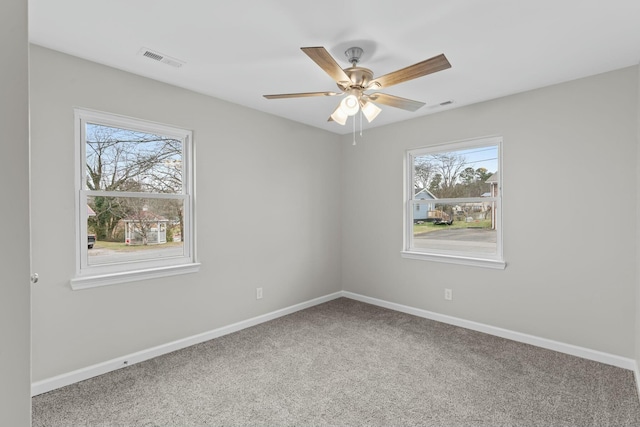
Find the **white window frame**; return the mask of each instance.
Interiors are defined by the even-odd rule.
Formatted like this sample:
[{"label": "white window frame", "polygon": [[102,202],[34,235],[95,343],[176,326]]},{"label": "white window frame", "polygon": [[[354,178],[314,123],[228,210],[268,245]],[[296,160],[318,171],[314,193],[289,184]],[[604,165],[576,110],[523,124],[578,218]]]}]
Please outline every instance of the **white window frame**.
[{"label": "white window frame", "polygon": [[[502,219],[503,207],[502,198],[503,192],[502,179],[503,175],[502,160],[502,137],[496,136],[447,143],[406,150],[404,170],[405,172],[404,195],[403,249],[400,255],[405,258],[475,266],[499,269],[503,269],[507,266],[503,256],[503,232]],[[469,251],[458,251],[417,248],[413,244],[413,202],[418,199],[414,199],[414,158],[424,155],[449,152],[491,145],[497,146],[498,152],[498,197],[438,199],[438,202],[471,202],[478,201],[494,203],[496,215],[496,254],[491,254]],[[433,203],[433,199],[426,202]]]},{"label": "white window frame", "polygon": [[[75,276],[70,281],[72,289],[76,290],[140,280],[197,272],[200,265],[197,261],[195,235],[195,159],[192,132],[184,129],[114,114],[85,109],[75,108],[75,205],[75,225],[76,267]],[[183,149],[182,194],[168,194],[152,193],[154,198],[170,198],[184,201],[184,251],[182,256],[97,265],[88,265],[87,198],[94,195],[108,196],[149,197],[149,193],[142,193],[118,191],[94,191],[86,188],[86,123],[102,125],[163,135],[182,141]]]}]

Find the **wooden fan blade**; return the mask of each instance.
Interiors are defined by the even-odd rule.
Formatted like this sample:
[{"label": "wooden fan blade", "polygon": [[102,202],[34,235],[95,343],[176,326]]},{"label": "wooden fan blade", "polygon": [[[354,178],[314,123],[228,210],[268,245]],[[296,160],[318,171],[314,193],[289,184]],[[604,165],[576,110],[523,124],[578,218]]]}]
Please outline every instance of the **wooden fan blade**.
[{"label": "wooden fan blade", "polygon": [[426,60],[404,68],[384,75],[373,80],[369,86],[371,89],[388,87],[397,84],[420,77],[446,69],[450,68],[451,65],[444,54],[441,54]]},{"label": "wooden fan blade", "polygon": [[349,77],[335,60],[324,47],[302,47],[301,50],[306,54],[330,76],[338,83],[344,82],[349,83],[350,79]]},{"label": "wooden fan blade", "polygon": [[393,107],[402,109],[410,111],[416,111],[426,104],[423,102],[408,99],[382,93],[374,93],[366,96],[369,101],[386,105]]},{"label": "wooden fan blade", "polygon": [[295,98],[305,97],[326,96],[333,96],[340,95],[340,93],[332,92],[310,92],[308,93],[299,93],[283,94],[263,95],[265,98],[270,99]]}]

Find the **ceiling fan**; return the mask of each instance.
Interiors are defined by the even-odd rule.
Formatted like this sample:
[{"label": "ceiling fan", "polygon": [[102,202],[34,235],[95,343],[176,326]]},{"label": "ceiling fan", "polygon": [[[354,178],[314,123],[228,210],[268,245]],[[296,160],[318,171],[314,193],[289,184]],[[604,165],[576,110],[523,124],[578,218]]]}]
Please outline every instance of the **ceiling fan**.
[{"label": "ceiling fan", "polygon": [[452,67],[443,53],[423,61],[376,78],[373,77],[373,72],[369,69],[357,66],[364,50],[359,47],[351,47],[344,52],[352,67],[342,69],[324,47],[303,47],[300,49],[322,68],[336,83],[341,92],[316,92],[264,95],[266,99],[275,99],[322,96],[335,96],[346,95],[332,114],[328,120],[344,125],[349,117],[361,111],[370,123],[382,111],[375,103],[382,104],[414,112],[426,103],[378,92],[368,92],[388,87]]}]

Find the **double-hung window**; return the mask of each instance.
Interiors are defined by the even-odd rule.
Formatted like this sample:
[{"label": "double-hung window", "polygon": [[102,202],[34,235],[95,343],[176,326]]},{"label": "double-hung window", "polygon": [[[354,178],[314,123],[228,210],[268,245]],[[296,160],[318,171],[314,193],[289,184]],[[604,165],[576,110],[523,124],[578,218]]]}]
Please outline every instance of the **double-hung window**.
[{"label": "double-hung window", "polygon": [[503,269],[505,265],[502,248],[502,210],[501,137],[492,137],[408,150],[406,156],[404,240],[403,257],[472,265]]},{"label": "double-hung window", "polygon": [[72,288],[76,289],[197,271],[198,266],[195,256],[194,221],[193,144],[191,131],[160,124],[104,113],[80,109],[75,109],[76,133],[76,275],[71,281]]}]

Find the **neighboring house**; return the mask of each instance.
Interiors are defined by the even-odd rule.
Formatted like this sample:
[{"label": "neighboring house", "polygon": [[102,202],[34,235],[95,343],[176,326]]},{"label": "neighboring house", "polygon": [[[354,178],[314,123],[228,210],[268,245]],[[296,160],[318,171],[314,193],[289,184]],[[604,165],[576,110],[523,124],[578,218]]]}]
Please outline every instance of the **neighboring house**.
[{"label": "neighboring house", "polygon": [[497,171],[488,178],[485,182],[489,184],[490,184],[490,197],[496,197],[498,194],[498,185],[499,171]]},{"label": "neighboring house", "polygon": [[[499,171],[497,171],[488,178],[485,182],[491,185],[490,186],[489,197],[497,197],[499,189],[498,187]],[[496,214],[497,214],[496,210],[495,203],[491,203],[490,210],[491,208],[491,219],[492,229],[496,229]]]},{"label": "neighboring house", "polygon": [[122,220],[124,225],[125,237],[125,241],[126,245],[162,244],[167,242],[167,228],[169,224],[169,220],[159,215],[157,215],[143,208],[138,214],[132,215]]},{"label": "neighboring house", "polygon": [[[434,203],[424,204],[419,204],[415,203],[414,206],[413,218],[414,222],[421,221],[426,221],[429,217],[429,211],[434,210]],[[426,189],[422,189],[417,192],[414,197],[415,200],[435,200],[438,198]]]}]

